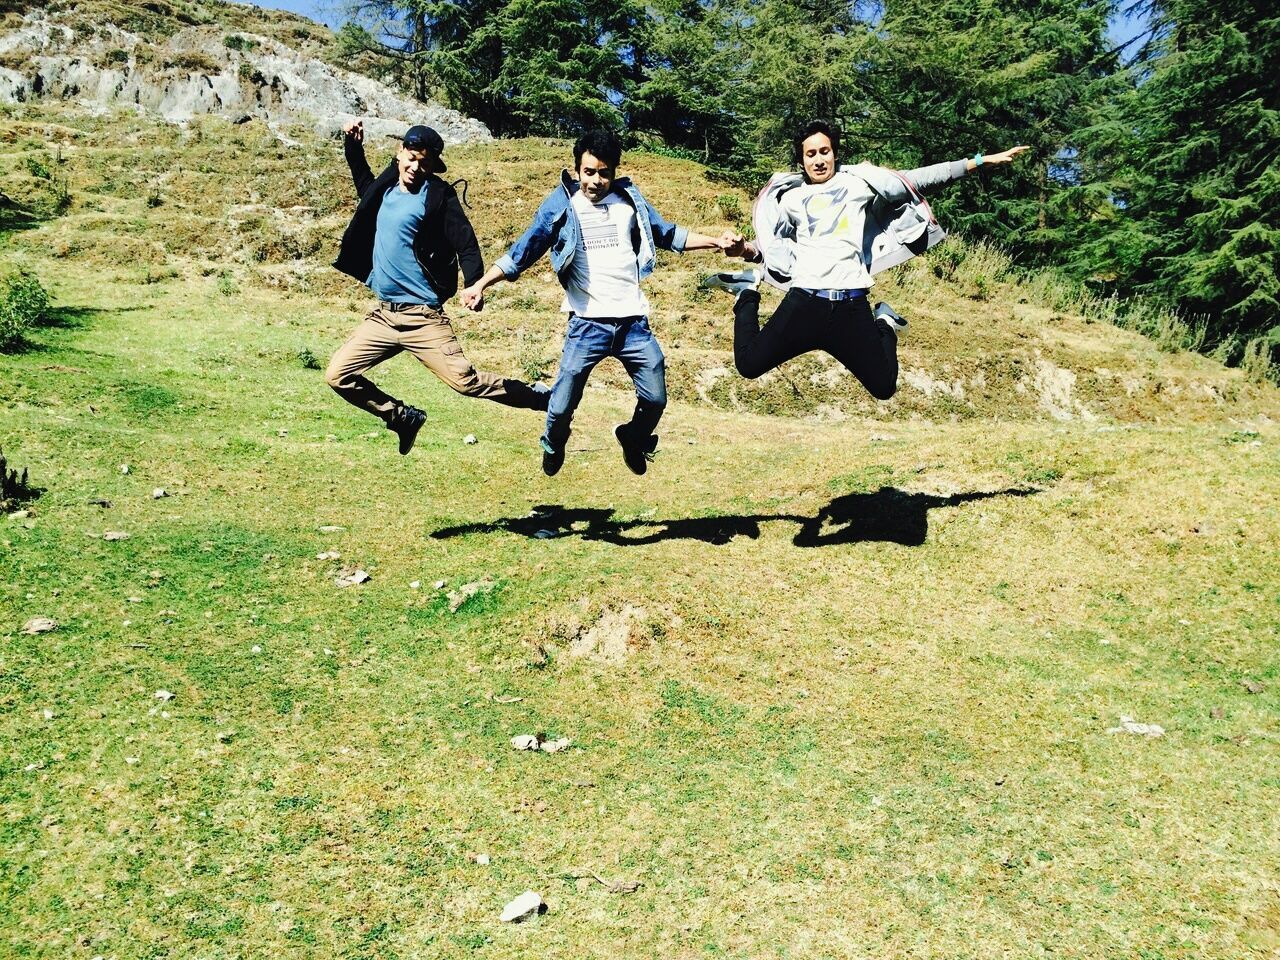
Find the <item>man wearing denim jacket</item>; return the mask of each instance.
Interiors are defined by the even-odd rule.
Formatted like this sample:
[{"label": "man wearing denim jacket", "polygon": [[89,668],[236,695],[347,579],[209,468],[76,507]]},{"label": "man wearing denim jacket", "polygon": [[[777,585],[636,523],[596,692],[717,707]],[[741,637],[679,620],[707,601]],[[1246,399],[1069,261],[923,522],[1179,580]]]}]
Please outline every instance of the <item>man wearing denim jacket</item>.
[{"label": "man wearing denim jacket", "polygon": [[614,356],[622,363],[635,385],[637,400],[631,420],[614,428],[627,467],[636,474],[645,473],[659,439],[654,432],[666,404],[665,359],[648,323],[649,304],[639,284],[654,269],[657,248],[676,251],[721,249],[727,242],[692,232],[663,220],[628,178],[614,178],[623,148],[615,135],[605,130],[594,130],[581,137],[573,147],[577,181],[567,173],[540,206],[529,228],[481,279],[461,292],[461,302],[470,309],[482,308],[484,289],[501,280],[513,281],[550,250],[550,264],[566,290],[562,310],[570,315],[557,379],[552,387],[542,444],[544,473],[554,476],[563,464],[572,418],[592,369],[604,358]]}]

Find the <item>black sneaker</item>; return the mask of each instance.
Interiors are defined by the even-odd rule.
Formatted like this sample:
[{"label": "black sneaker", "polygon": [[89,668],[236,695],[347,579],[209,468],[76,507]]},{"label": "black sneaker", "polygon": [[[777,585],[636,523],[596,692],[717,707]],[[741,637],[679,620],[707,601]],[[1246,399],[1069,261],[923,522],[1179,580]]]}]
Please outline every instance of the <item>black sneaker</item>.
[{"label": "black sneaker", "polygon": [[541,441],[543,451],[542,464],[542,469],[545,475],[550,476],[556,475],[560,470],[563,465],[565,458],[565,450],[556,451],[552,449],[546,441]]},{"label": "black sneaker", "polygon": [[392,419],[386,426],[399,437],[399,454],[404,455],[409,453],[415,442],[417,434],[427,419],[425,412],[412,406],[401,406],[396,411]]},{"label": "black sneaker", "polygon": [[638,475],[646,474],[648,463],[653,461],[658,440],[657,435],[652,435],[636,443],[631,436],[630,424],[624,423],[615,426],[614,431],[615,436],[622,449],[624,461],[629,470]]}]

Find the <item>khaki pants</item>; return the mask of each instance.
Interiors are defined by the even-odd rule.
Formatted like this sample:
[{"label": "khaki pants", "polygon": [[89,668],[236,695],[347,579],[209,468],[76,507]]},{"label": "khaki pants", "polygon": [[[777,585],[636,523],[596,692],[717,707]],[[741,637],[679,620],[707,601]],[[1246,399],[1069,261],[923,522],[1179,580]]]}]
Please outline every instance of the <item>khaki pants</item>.
[{"label": "khaki pants", "polygon": [[447,385],[464,396],[487,399],[513,407],[546,410],[548,393],[544,389],[536,391],[524,382],[477,371],[464,354],[448,318],[441,309],[420,305],[380,302],[332,357],[326,372],[326,381],[343,399],[389,423],[401,403],[375,386],[363,374],[374,366],[404,351],[411,353]]}]

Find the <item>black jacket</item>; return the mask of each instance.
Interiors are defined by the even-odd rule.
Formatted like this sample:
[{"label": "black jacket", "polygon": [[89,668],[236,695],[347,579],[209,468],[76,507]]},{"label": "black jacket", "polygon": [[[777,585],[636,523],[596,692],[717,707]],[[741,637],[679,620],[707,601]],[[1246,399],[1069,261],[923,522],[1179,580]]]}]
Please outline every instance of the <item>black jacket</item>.
[{"label": "black jacket", "polygon": [[[415,256],[433,290],[445,301],[456,293],[459,266],[468,286],[484,275],[484,265],[476,236],[453,187],[432,173],[428,178],[427,209],[414,241]],[[386,190],[398,182],[398,169],[394,161],[375,179],[369,166],[361,144],[347,139],[343,148],[360,201],[342,239],[334,267],[363,283],[367,282],[372,269],[372,255],[378,215]]]}]

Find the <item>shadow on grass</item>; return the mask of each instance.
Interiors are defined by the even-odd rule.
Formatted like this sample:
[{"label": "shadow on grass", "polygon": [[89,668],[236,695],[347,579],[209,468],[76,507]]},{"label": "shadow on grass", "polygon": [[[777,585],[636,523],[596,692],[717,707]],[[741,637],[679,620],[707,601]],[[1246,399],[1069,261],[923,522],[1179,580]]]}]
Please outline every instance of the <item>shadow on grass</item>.
[{"label": "shadow on grass", "polygon": [[[136,311],[144,308],[136,306],[112,308],[107,309],[79,306],[57,306],[51,308],[38,324],[28,330],[19,342],[10,346],[5,352],[11,354],[24,354],[53,352],[62,348],[55,342],[45,342],[34,337],[42,331],[51,330],[81,330],[89,327],[92,321],[112,315]],[[67,372],[83,372],[68,367]]]},{"label": "shadow on grass", "polygon": [[28,210],[0,192],[0,235],[21,230],[30,229],[38,225],[42,218],[32,211]]},{"label": "shadow on grass", "polygon": [[1012,488],[996,491],[980,491],[943,496],[909,492],[884,486],[874,493],[857,493],[836,497],[813,516],[788,514],[724,515],[667,520],[653,519],[617,520],[609,508],[570,508],[559,505],[539,505],[527,516],[442,528],[429,534],[433,539],[446,539],[470,534],[508,532],[539,540],[575,537],[626,546],[644,545],[672,539],[690,539],[720,546],[740,536],[758,539],[762,522],[789,522],[799,527],[792,541],[797,547],[815,547],[864,542],[888,542],[917,547],[925,542],[928,532],[928,512],[932,509],[999,497],[1022,497],[1041,492],[1034,488]]}]

